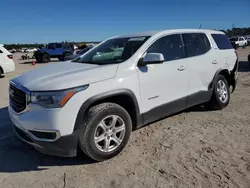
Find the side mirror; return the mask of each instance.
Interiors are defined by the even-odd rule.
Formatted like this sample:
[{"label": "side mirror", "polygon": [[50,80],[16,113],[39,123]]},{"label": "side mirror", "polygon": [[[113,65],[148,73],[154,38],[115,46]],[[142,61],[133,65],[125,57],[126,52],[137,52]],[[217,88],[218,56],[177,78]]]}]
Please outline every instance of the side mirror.
[{"label": "side mirror", "polygon": [[140,65],[138,66],[144,66],[148,64],[160,64],[164,62],[164,58],[163,54],[159,53],[147,53],[144,58],[141,59],[138,64]]}]

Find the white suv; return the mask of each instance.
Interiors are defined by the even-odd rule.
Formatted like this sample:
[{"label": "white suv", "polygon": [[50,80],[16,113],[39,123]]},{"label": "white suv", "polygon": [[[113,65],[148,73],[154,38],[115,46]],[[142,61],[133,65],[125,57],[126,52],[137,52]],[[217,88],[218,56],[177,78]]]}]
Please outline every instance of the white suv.
[{"label": "white suv", "polygon": [[228,39],[232,42],[230,43],[233,43],[235,46],[240,47],[244,47],[248,45],[248,42],[246,38],[244,37],[232,37]]},{"label": "white suv", "polygon": [[170,30],[155,32],[147,32],[113,37],[101,43],[80,57],[71,61],[48,65],[25,73],[10,81],[10,100],[9,113],[17,134],[21,139],[30,144],[43,153],[62,156],[76,156],[78,147],[91,158],[98,161],[102,161],[113,157],[123,150],[129,139],[131,131],[149,123],[195,105],[202,104],[214,109],[222,109],[228,105],[230,98],[230,86],[235,89],[238,60],[236,53],[227,37],[220,31],[183,29],[184,30]]},{"label": "white suv", "polygon": [[0,78],[2,74],[5,74],[11,72],[15,70],[15,65],[13,60],[13,56],[8,50],[7,51],[1,43],[0,46]]}]

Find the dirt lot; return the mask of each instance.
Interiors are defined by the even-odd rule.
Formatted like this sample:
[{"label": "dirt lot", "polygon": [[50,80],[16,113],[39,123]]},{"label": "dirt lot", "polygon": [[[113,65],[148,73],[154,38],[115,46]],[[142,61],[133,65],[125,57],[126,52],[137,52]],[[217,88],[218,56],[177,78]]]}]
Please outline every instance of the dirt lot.
[{"label": "dirt lot", "polygon": [[31,147],[23,143],[14,135],[8,115],[7,111],[8,101],[8,82],[13,76],[42,65],[37,65],[33,66],[29,63],[18,60],[18,54],[15,55],[16,69],[14,73],[8,75],[4,78],[0,79],[0,187],[6,188],[11,187],[44,187],[48,188],[53,187],[70,188],[68,187],[91,188],[99,187],[124,188],[137,187],[150,188],[155,187],[168,188],[172,187],[185,188],[192,187],[203,188],[228,187],[232,188],[239,187],[250,188],[250,74],[250,70],[246,59],[247,55],[250,51],[250,47],[239,51],[240,58],[239,77],[239,82],[236,91],[232,94],[230,105],[225,109],[221,111],[207,111],[200,107],[196,107],[179,114],[157,122],[133,132],[129,144],[121,155],[110,160],[100,163],[95,163],[83,155],[73,158],[61,158],[44,155],[39,153]]}]

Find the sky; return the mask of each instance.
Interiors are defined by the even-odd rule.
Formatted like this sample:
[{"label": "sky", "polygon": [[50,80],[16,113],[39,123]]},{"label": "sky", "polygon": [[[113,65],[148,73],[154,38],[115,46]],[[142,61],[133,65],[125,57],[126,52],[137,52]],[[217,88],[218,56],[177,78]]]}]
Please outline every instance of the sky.
[{"label": "sky", "polygon": [[42,43],[64,41],[100,41],[112,36],[144,31],[169,29],[184,28],[198,28],[201,23],[203,29],[225,29],[232,28],[233,23],[235,27],[250,27],[250,0],[155,0],[76,0],[3,0],[0,4],[0,44],[23,43]]}]

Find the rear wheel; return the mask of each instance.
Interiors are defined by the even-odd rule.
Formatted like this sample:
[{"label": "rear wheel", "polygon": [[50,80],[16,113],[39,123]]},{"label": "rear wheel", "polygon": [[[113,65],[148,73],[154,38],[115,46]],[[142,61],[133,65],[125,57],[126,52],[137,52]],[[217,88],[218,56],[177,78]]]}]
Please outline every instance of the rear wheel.
[{"label": "rear wheel", "polygon": [[226,79],[223,75],[219,75],[215,81],[214,89],[213,90],[213,94],[208,104],[209,108],[213,109],[218,110],[225,108],[227,106],[228,106],[230,99],[230,91],[227,80]]},{"label": "rear wheel", "polygon": [[65,52],[64,59],[65,61],[65,57],[72,55],[71,53],[67,52],[66,54]]},{"label": "rear wheel", "polygon": [[71,53],[67,52],[63,55],[58,57],[59,60],[61,61],[65,61],[65,57],[72,55]]},{"label": "rear wheel", "polygon": [[49,63],[50,61],[50,56],[47,54],[43,54],[42,59],[43,63]]},{"label": "rear wheel", "polygon": [[87,113],[87,116],[84,121],[85,123],[84,127],[86,127],[80,134],[79,141],[79,145],[83,152],[91,158],[97,161],[102,161],[113,157],[119,154],[123,149],[126,145],[129,139],[132,129],[132,122],[130,117],[128,113],[125,109],[118,105],[113,103],[104,103],[97,105],[90,108]]}]

